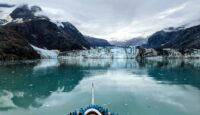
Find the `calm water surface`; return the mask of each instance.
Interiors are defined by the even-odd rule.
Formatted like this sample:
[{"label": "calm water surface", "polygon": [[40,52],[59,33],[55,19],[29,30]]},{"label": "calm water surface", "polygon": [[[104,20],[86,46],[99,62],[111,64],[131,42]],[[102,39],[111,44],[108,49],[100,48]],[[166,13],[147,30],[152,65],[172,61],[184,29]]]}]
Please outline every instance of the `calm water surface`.
[{"label": "calm water surface", "polygon": [[91,83],[95,83],[95,99],[96,103],[110,109],[112,111],[123,115],[200,115],[200,60],[178,60],[158,61],[148,60],[140,62],[133,60],[124,60],[120,59],[116,60],[86,60],[70,59],[68,60],[39,60],[32,62],[25,62],[3,63],[0,64],[0,115],[65,115],[69,112],[84,106],[90,104]]}]

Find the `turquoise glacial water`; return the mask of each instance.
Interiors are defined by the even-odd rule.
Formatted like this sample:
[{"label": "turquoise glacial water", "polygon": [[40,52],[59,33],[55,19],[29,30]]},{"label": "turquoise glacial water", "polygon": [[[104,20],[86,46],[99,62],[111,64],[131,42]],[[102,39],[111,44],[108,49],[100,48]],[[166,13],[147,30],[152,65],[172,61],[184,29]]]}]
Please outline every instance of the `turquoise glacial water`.
[{"label": "turquoise glacial water", "polygon": [[91,90],[91,84],[95,83],[95,103],[107,108],[111,111],[122,115],[200,115],[200,60],[169,60],[165,61],[157,60],[148,60],[142,61],[118,59],[114,60],[101,59],[95,59],[85,60],[77,59],[59,60],[54,59],[50,60],[41,60],[21,62],[0,63],[0,115],[65,115],[69,112],[88,105],[90,104]]}]

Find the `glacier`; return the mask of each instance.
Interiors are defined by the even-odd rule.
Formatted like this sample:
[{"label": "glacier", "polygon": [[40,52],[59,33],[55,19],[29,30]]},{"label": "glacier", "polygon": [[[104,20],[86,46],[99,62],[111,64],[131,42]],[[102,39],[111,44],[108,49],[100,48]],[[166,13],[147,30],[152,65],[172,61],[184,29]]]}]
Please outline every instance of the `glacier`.
[{"label": "glacier", "polygon": [[[63,59],[73,58],[77,58],[102,59],[133,59],[138,58],[139,52],[140,54],[140,49],[138,49],[134,47],[125,47],[127,48],[119,47],[97,47],[99,48],[95,48],[88,50],[79,50],[63,52],[57,57]],[[200,59],[200,50],[198,49],[194,49],[184,54],[183,54],[179,51],[176,49],[164,48],[163,51],[167,52],[167,55],[163,55],[159,53],[161,52],[154,50],[156,49],[149,48],[151,49],[144,49],[144,51],[141,55],[146,59],[150,60],[154,60],[173,59],[190,59],[195,58]]]},{"label": "glacier", "polygon": [[150,60],[155,60],[174,59],[191,59],[195,58],[196,59],[200,59],[200,49],[194,49],[184,54],[183,54],[179,51],[176,49],[172,49],[168,48],[162,49],[163,51],[167,52],[167,55],[164,55],[160,54],[160,51],[156,51],[155,49],[144,49],[144,53],[143,51],[142,54],[140,54],[140,49],[138,49],[134,47],[125,47],[127,48],[121,47],[100,47],[82,50],[76,50],[61,52],[58,50],[52,50],[44,49],[31,45],[32,48],[40,55],[42,59],[68,59],[72,58],[83,59],[133,59],[138,58],[138,55],[143,55],[141,56],[144,58]]},{"label": "glacier", "polygon": [[139,51],[135,48],[129,47],[129,48],[113,47],[101,48],[103,47],[98,47],[98,48],[87,50],[77,50],[73,51],[63,52],[61,56],[60,54],[59,58],[65,59],[70,58],[83,58],[100,59],[126,59],[124,58],[129,59],[135,58],[138,52]]},{"label": "glacier", "polygon": [[40,48],[33,45],[30,46],[39,54],[42,59],[53,59],[57,58],[59,54],[59,50],[49,50]]}]

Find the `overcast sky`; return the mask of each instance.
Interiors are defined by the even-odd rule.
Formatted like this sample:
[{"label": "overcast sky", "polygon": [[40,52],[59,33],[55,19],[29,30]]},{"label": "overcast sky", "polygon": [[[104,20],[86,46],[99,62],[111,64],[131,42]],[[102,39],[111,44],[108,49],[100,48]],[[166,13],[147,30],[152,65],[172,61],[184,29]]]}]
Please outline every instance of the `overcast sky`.
[{"label": "overcast sky", "polygon": [[108,40],[124,40],[140,36],[147,36],[161,29],[172,26],[179,26],[190,23],[199,22],[200,20],[200,0],[0,0],[4,3],[8,3],[17,4],[27,3],[33,5],[37,5],[41,6],[45,13],[53,19],[57,20],[68,21],[75,25],[82,33],[91,36],[104,38]]}]

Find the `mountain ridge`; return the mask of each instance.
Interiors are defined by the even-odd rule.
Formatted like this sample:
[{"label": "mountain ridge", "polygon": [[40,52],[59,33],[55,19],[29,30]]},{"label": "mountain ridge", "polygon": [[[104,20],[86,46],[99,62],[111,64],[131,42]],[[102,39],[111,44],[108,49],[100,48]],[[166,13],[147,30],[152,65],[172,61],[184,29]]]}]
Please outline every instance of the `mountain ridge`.
[{"label": "mountain ridge", "polygon": [[144,45],[148,48],[171,48],[180,49],[195,48],[200,49],[200,25],[195,25],[197,26],[189,27],[191,28],[182,29],[175,31],[164,31],[162,30],[157,32],[150,36],[146,45]]},{"label": "mountain ridge", "polygon": [[90,37],[92,36],[86,36],[85,34],[85,37],[84,35],[85,39],[89,42],[92,47],[103,47],[112,46],[107,40],[100,38]]}]

